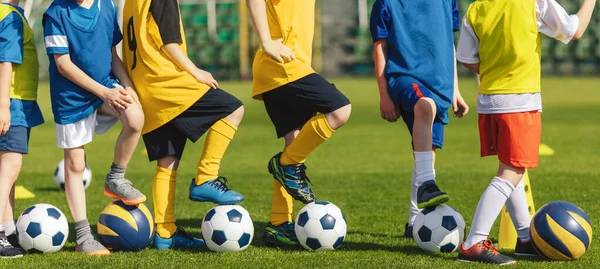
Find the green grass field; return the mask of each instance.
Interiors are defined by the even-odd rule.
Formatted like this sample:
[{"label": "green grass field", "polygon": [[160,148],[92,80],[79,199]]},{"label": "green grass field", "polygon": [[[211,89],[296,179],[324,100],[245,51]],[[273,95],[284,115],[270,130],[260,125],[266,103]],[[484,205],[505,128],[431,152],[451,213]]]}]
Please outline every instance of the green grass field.
[{"label": "green grass field", "polygon": [[[320,267],[360,268],[371,267],[400,268],[491,268],[495,267],[456,262],[456,254],[432,254],[421,251],[411,240],[401,238],[408,213],[410,180],[412,165],[410,137],[403,123],[387,123],[380,118],[376,82],[371,79],[335,79],[335,83],[353,102],[351,121],[308,158],[309,174],[319,199],[331,201],[344,210],[348,223],[348,236],[339,250],[326,253],[313,253],[306,251],[285,251],[263,247],[261,234],[270,213],[272,180],[266,168],[267,161],[273,154],[282,149],[283,141],[277,139],[261,102],[250,99],[251,84],[247,83],[222,83],[222,87],[236,95],[245,102],[246,112],[244,120],[222,163],[222,175],[229,178],[232,188],[244,194],[246,199],[242,205],[252,214],[256,230],[251,247],[244,252],[219,254],[206,251],[199,252],[146,250],[135,253],[114,253],[109,257],[90,257],[74,252],[73,231],[63,251],[49,255],[29,255],[17,260],[0,260],[0,268],[99,267],[124,268],[237,268],[307,268]],[[600,147],[598,112],[600,107],[599,78],[548,78],[543,80],[544,96],[544,129],[542,141],[557,151],[553,157],[540,157],[540,168],[530,171],[534,199],[537,207],[554,200],[569,200],[588,212],[594,228],[600,227],[600,204],[597,197],[599,173],[598,162]],[[461,213],[469,226],[479,197],[495,174],[497,162],[495,158],[480,159],[475,107],[475,80],[463,79],[461,83],[463,94],[471,106],[472,112],[464,119],[452,119],[446,133],[444,150],[439,151],[436,163],[437,176],[440,187],[451,195],[450,204]],[[63,152],[55,146],[55,133],[46,85],[40,89],[40,100],[47,123],[32,131],[30,155],[25,157],[23,170],[17,184],[23,185],[37,195],[34,199],[16,200],[17,214],[34,203],[50,203],[60,208],[72,222],[63,191],[57,191],[51,175]],[[94,228],[101,211],[111,200],[103,196],[103,179],[112,161],[112,151],[119,127],[86,146],[88,162],[93,172],[92,184],[87,191],[88,217]],[[188,188],[204,142],[189,143],[179,170],[176,213],[178,224],[196,235],[200,234],[201,220],[212,204],[193,202],[187,199]],[[141,142],[128,169],[127,177],[150,198],[155,164],[148,161]],[[600,249],[593,243],[590,250],[580,260],[572,262],[545,262],[519,261],[517,266],[527,268],[596,268],[600,262]],[[492,239],[497,240],[498,220],[491,233]],[[296,212],[302,204],[296,203]],[[600,240],[596,234],[592,241]],[[152,206],[151,198],[146,205]]]}]

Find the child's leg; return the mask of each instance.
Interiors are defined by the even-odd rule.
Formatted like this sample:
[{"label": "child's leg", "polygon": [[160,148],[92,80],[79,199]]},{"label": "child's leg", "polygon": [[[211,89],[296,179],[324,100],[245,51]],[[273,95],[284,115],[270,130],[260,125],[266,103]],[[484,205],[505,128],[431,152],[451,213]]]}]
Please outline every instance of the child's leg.
[{"label": "child's leg", "polygon": [[432,98],[420,98],[415,104],[414,109],[413,142],[415,162],[415,169],[417,188],[425,182],[432,180],[435,180],[434,168],[433,167],[435,154],[432,148],[433,139],[432,128],[436,113],[436,105]]},{"label": "child's leg", "polygon": [[493,224],[497,218],[506,202],[523,176],[525,169],[511,166],[500,162],[497,174],[484,192],[480,199],[474,216],[469,234],[464,244],[465,249],[468,249],[472,246],[482,241],[486,240],[488,236]]},{"label": "child's leg", "polygon": [[155,223],[157,224],[157,234],[163,238],[171,238],[176,233],[177,227],[175,223],[175,204],[176,182],[177,170],[179,163],[179,159],[173,156],[170,156],[159,159],[157,162],[157,167],[153,183],[152,193],[153,193]]},{"label": "child's leg", "polygon": [[529,229],[530,227],[531,219],[528,206],[526,194],[524,188],[524,180],[522,177],[521,179],[506,202],[506,206],[516,230],[519,238],[521,242],[525,243],[530,241],[530,233]]},{"label": "child's leg", "polygon": [[0,151],[0,213],[2,228],[0,231],[3,231],[7,236],[15,232],[14,218],[13,214],[14,196],[14,185],[20,172],[22,164],[22,154],[20,153],[5,151]]},{"label": "child's leg", "polygon": [[65,192],[74,223],[76,235],[76,251],[84,252],[89,255],[108,255],[111,253],[96,240],[93,235],[87,219],[85,190],[82,182],[82,178],[85,167],[85,154],[84,147],[81,146],[76,148],[64,149]]},{"label": "child's leg", "polygon": [[241,122],[244,112],[244,107],[242,106],[226,117],[214,123],[208,132],[201,157],[197,166],[197,174],[195,178],[195,184],[200,185],[208,181],[216,179],[219,175],[220,163],[233,137],[237,131],[237,128]]},{"label": "child's leg", "polygon": [[[277,226],[287,222],[292,222],[293,204],[293,199],[278,181],[274,179],[274,187],[272,199],[272,203],[270,219],[269,221],[272,225]],[[285,148],[287,148],[294,140],[301,130],[297,129],[289,133],[284,137],[285,141]]]},{"label": "child's leg", "polygon": [[136,205],[145,202],[146,198],[142,193],[132,187],[132,183],[125,179],[126,168],[134,152],[141,135],[142,128],[144,124],[144,118],[141,106],[134,101],[126,110],[122,111],[118,114],[105,103],[99,109],[100,113],[117,117],[122,123],[122,129],[115,145],[114,156],[114,160],[106,177],[105,188],[105,195],[111,198],[120,199],[126,204],[131,205]]}]

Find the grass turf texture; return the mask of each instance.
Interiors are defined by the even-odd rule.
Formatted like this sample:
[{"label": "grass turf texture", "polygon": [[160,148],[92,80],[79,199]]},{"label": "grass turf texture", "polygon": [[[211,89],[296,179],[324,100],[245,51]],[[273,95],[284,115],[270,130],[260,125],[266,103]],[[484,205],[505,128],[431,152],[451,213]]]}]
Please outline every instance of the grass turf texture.
[{"label": "grass turf texture", "polygon": [[[430,254],[419,249],[413,241],[401,237],[408,214],[410,178],[412,171],[411,139],[403,122],[387,123],[380,118],[376,82],[371,79],[335,79],[335,83],[353,102],[352,115],[348,123],[309,157],[307,164],[317,197],[334,203],[342,209],[348,220],[348,235],[341,248],[333,252],[284,251],[263,247],[261,235],[269,216],[273,181],[267,171],[267,162],[272,155],[282,149],[283,140],[277,140],[262,103],[251,99],[249,83],[221,83],[222,87],[239,97],[246,105],[245,118],[223,161],[221,173],[230,179],[232,188],[244,194],[246,198],[242,205],[252,214],[256,230],[251,247],[244,252],[219,254],[207,250],[201,252],[145,250],[133,253],[114,253],[109,257],[90,257],[74,252],[74,234],[72,230],[65,248],[58,253],[47,255],[29,255],[17,260],[0,260],[0,268],[28,267],[33,268],[60,267],[162,268],[213,267],[225,268],[246,267],[302,268],[311,267],[347,267],[460,268],[497,268],[455,261],[457,254]],[[586,211],[596,229],[600,224],[600,205],[597,201],[599,142],[600,125],[597,120],[600,80],[589,78],[546,78],[544,82],[544,130],[542,140],[557,152],[553,157],[540,157],[540,168],[530,171],[530,175],[536,207],[555,200],[569,200]],[[439,186],[451,196],[450,204],[462,214],[469,226],[480,195],[496,172],[497,158],[480,158],[475,106],[476,93],[474,79],[461,80],[463,94],[472,108],[466,119],[452,119],[446,131],[444,150],[439,151],[436,163],[436,169]],[[16,200],[16,214],[35,203],[50,203],[60,208],[72,222],[64,193],[57,190],[52,179],[55,166],[62,158],[62,151],[55,147],[55,134],[49,102],[47,84],[40,88],[40,101],[47,123],[32,130],[30,155],[24,158],[23,170],[17,183],[36,193],[35,199]],[[111,200],[102,195],[103,179],[109,168],[119,128],[115,128],[107,134],[99,136],[86,148],[88,162],[93,172],[93,180],[87,191],[88,217],[94,228],[101,211]],[[189,143],[179,169],[177,188],[176,213],[179,225],[199,236],[202,217],[213,204],[191,202],[187,197],[190,179],[195,175],[195,167],[201,152],[203,140],[195,144]],[[156,163],[148,163],[141,140],[127,171],[127,177],[149,197],[148,206],[152,209],[151,188]],[[580,260],[572,262],[546,262],[518,261],[518,267],[535,268],[594,267],[600,264],[600,252],[596,242]],[[497,240],[499,219],[491,233],[491,238]],[[296,212],[303,206],[296,202]],[[592,241],[599,241],[597,232]]]}]

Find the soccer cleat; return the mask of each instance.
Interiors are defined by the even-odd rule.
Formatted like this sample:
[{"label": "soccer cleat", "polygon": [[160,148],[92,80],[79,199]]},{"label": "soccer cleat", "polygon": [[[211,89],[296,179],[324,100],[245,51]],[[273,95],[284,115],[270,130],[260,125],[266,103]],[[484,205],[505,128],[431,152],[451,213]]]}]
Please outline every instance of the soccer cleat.
[{"label": "soccer cleat", "polygon": [[146,196],[138,190],[132,186],[132,182],[128,180],[123,178],[117,180],[105,181],[104,196],[114,199],[119,199],[127,205],[131,206],[135,206],[140,204],[146,201]]},{"label": "soccer cleat", "polygon": [[281,153],[278,153],[269,160],[268,169],[273,176],[284,188],[290,196],[296,200],[300,201],[305,204],[315,201],[315,194],[309,185],[310,181],[305,172],[306,168],[305,164],[299,164],[283,166],[279,163]]},{"label": "soccer cleat", "polygon": [[522,243],[520,239],[517,239],[517,242],[515,248],[515,255],[518,256],[536,257],[540,257],[540,256],[533,246],[533,242],[534,241],[530,240],[527,242],[523,242]]},{"label": "soccer cleat", "polygon": [[0,235],[0,258],[18,258],[23,257],[23,252],[20,250],[16,248],[11,244],[9,243],[8,239],[4,235]]},{"label": "soccer cleat", "polygon": [[88,239],[80,243],[76,243],[75,251],[77,252],[81,252],[86,254],[89,256],[106,256],[110,255],[110,251],[107,249],[99,242],[94,238],[90,236],[90,239]]},{"label": "soccer cleat", "polygon": [[227,186],[228,180],[224,177],[218,177],[218,178],[204,183],[200,185],[195,185],[195,179],[192,180],[189,190],[189,199],[193,201],[204,202],[208,201],[216,204],[223,205],[229,205],[236,204],[240,203],[244,201],[244,196],[239,193],[229,189]]},{"label": "soccer cleat", "polygon": [[190,234],[186,232],[181,228],[177,228],[176,233],[170,238],[162,238],[157,232],[154,236],[154,247],[157,249],[199,249],[205,247],[205,243],[203,239],[195,238]]},{"label": "soccer cleat", "polygon": [[516,262],[513,258],[499,253],[499,252],[494,246],[491,240],[484,240],[472,246],[471,248],[467,249],[464,248],[464,242],[461,246],[459,250],[458,260],[465,262],[478,262],[494,264],[503,265],[512,264]]},{"label": "soccer cleat", "polygon": [[413,239],[413,226],[409,226],[408,221],[405,225],[405,230],[403,236],[405,238]]},{"label": "soccer cleat", "polygon": [[446,203],[449,199],[449,195],[447,193],[440,191],[436,184],[434,180],[430,180],[425,182],[418,188],[417,193],[417,204],[419,208],[433,207],[442,204]]},{"label": "soccer cleat", "polygon": [[22,252],[20,253],[26,254],[26,252],[21,246],[18,241],[18,237],[16,233],[14,233],[12,234],[7,236],[7,239],[8,241],[12,246],[20,251]]},{"label": "soccer cleat", "polygon": [[263,233],[262,238],[263,242],[266,246],[277,247],[294,247],[299,245],[299,243],[295,233],[294,227],[294,223],[290,222],[286,222],[280,225],[275,226],[269,222],[266,227]]}]

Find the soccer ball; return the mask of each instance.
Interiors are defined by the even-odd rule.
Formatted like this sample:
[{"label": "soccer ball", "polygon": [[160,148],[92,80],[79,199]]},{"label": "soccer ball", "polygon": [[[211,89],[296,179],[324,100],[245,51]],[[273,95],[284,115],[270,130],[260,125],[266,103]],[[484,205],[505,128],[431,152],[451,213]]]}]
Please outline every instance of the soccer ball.
[{"label": "soccer ball", "polygon": [[214,207],[208,211],[203,220],[201,229],[203,238],[205,239],[206,244],[210,250],[218,252],[237,252],[245,250],[250,244],[252,240],[254,232],[254,228],[252,219],[249,213],[242,207],[238,205],[222,205]]},{"label": "soccer ball", "polygon": [[303,208],[299,212],[296,219],[295,229],[296,235],[300,243],[305,249],[313,251],[320,251],[333,250],[339,247],[345,239],[347,229],[346,218],[338,207],[332,203],[325,201],[317,201],[308,204]]},{"label": "soccer ball", "polygon": [[112,251],[138,251],[147,247],[150,243],[154,235],[155,227],[153,216],[150,211],[144,203],[134,206],[129,206],[118,200],[117,200],[107,205],[101,213],[97,226],[98,237],[103,245]]},{"label": "soccer ball", "polygon": [[437,205],[439,206],[426,208],[422,209],[415,219],[413,227],[413,237],[417,244],[421,249],[433,252],[452,252],[457,250],[464,241],[465,222],[462,216],[456,210],[449,206],[445,205]]},{"label": "soccer ball", "polygon": [[57,208],[48,204],[36,204],[26,209],[19,217],[16,224],[19,243],[21,247],[31,253],[51,253],[59,251],[66,242],[69,232],[69,228],[67,220],[63,213]]},{"label": "soccer ball", "polygon": [[[64,160],[61,160],[57,165],[57,166],[54,173],[54,181],[57,186],[60,190],[65,190],[65,179],[64,164]],[[89,186],[91,182],[92,178],[92,174],[91,170],[87,164],[86,163],[85,169],[83,175],[83,185],[86,190]]]}]

